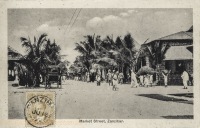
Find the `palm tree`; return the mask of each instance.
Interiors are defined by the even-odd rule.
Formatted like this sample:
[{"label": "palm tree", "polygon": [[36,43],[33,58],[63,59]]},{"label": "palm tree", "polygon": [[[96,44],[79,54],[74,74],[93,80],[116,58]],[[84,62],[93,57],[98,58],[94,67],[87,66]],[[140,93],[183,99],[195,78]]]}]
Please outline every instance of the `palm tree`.
[{"label": "palm tree", "polygon": [[47,55],[50,59],[51,61],[52,59],[53,64],[57,65],[57,64],[61,63],[61,59],[60,52],[61,49],[59,45],[56,44],[55,39],[53,43],[50,43],[52,42],[48,39],[44,47],[44,50]]},{"label": "palm tree", "polygon": [[45,75],[47,66],[53,63],[56,63],[59,59],[57,58],[59,58],[58,54],[60,49],[59,48],[55,43],[55,41],[52,45],[49,40],[47,42],[46,36],[47,38],[47,34],[42,34],[37,40],[34,36],[34,43],[31,43],[31,42],[30,38],[26,38],[22,37],[20,39],[22,43],[22,46],[26,48],[26,52],[25,59],[26,63],[25,64],[28,69],[29,73],[31,73],[34,88],[35,87],[39,87],[40,83],[40,75],[44,76]]},{"label": "palm tree", "polygon": [[90,68],[91,70],[92,64],[94,61],[95,58],[96,60],[96,55],[98,54],[97,52],[98,50],[97,51],[97,46],[96,42],[98,37],[98,35],[95,40],[95,34],[94,36],[88,35],[84,37],[87,39],[84,41],[79,42],[81,43],[76,43],[75,51],[76,49],[80,54],[81,52],[80,60],[85,67],[86,67],[89,72]]},{"label": "palm tree", "polygon": [[134,66],[135,54],[136,54],[135,45],[134,46],[135,41],[132,37],[131,34],[128,33],[128,34],[124,36],[124,40],[119,37],[116,38],[116,41],[114,41],[112,37],[108,36],[104,39],[102,41],[100,36],[92,36],[90,35],[86,36],[86,39],[88,40],[78,43],[76,43],[76,47],[75,50],[79,51],[80,54],[81,52],[80,58],[75,61],[74,63],[80,62],[81,60],[82,65],[88,69],[89,72],[92,67],[92,65],[96,65],[94,66],[97,67],[101,68],[101,72],[103,69],[106,70],[109,68],[115,69],[116,68],[120,69],[120,66],[123,71],[123,68],[124,64],[130,65],[129,66],[130,68]]},{"label": "palm tree", "polygon": [[150,44],[145,45],[146,49],[150,54],[152,58],[153,62],[152,60],[152,64],[154,67],[158,64],[162,64],[161,63],[165,57],[165,54],[170,47],[170,46],[169,44],[165,44],[165,46],[162,42],[158,41],[156,41]]},{"label": "palm tree", "polygon": [[124,37],[124,40],[122,40],[123,47],[123,51],[124,53],[127,57],[128,64],[129,64],[131,69],[135,70],[136,58],[137,51],[135,47],[136,42],[137,43],[131,35],[129,32],[128,35],[127,33]]},{"label": "palm tree", "polygon": [[[133,68],[135,64],[136,57],[135,57],[137,50],[135,48],[135,44],[136,42],[132,37],[130,33],[129,33],[124,36],[124,39],[121,39],[121,37],[117,37],[115,42],[109,37],[107,37],[107,41],[111,43],[106,43],[106,48],[108,49],[109,53],[113,54],[112,55],[111,57],[113,57],[118,65],[118,66],[122,66],[123,68],[124,64],[126,64],[130,67],[128,68]],[[107,46],[108,44],[111,46]]]}]

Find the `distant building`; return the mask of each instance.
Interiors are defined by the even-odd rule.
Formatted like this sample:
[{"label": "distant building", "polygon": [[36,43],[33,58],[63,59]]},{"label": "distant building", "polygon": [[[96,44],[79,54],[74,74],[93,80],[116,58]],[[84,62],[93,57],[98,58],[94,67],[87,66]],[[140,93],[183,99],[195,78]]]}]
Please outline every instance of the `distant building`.
[{"label": "distant building", "polygon": [[20,62],[22,60],[20,60],[23,56],[17,51],[11,47],[9,45],[8,48],[8,81],[14,81],[15,79],[15,68],[14,70],[16,62]]},{"label": "distant building", "polygon": [[154,76],[154,80],[158,80],[159,82],[163,83],[163,79],[161,74],[159,73],[163,70],[171,70],[168,83],[172,85],[177,85],[182,84],[181,75],[184,69],[185,70],[191,75],[189,76],[193,76],[193,27],[192,27],[187,31],[183,31],[172,34],[152,41],[148,43],[142,44],[138,55],[137,64],[136,68],[138,69],[142,67],[143,66],[148,66],[153,68],[159,72],[158,76]]}]

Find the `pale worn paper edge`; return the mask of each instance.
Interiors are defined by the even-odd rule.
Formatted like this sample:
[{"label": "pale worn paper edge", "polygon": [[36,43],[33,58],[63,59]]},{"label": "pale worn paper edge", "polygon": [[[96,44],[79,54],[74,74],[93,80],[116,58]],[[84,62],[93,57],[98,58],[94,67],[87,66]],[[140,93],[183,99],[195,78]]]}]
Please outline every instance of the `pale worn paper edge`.
[{"label": "pale worn paper edge", "polygon": [[199,82],[200,76],[199,72],[200,64],[200,54],[199,52],[200,48],[199,44],[200,44],[200,0],[150,0],[152,1],[144,0],[112,0],[108,1],[94,0],[64,0],[60,1],[38,0],[33,1],[33,0],[24,1],[26,0],[9,0],[7,1],[0,1],[0,44],[1,42],[0,49],[1,53],[0,54],[0,81],[1,85],[0,86],[0,127],[25,127],[25,120],[8,120],[8,94],[7,71],[7,9],[10,8],[193,8],[193,26],[194,30],[193,34],[194,38],[193,42],[194,46],[194,62],[193,60],[194,66],[194,120],[182,120],[150,119],[124,119],[125,123],[119,124],[79,124],[77,120],[65,119],[67,120],[56,120],[56,127],[92,127],[90,128],[97,127],[129,127],[133,128],[134,127],[141,128],[145,127],[160,128],[165,128],[163,127],[170,128],[200,128],[200,88]]}]

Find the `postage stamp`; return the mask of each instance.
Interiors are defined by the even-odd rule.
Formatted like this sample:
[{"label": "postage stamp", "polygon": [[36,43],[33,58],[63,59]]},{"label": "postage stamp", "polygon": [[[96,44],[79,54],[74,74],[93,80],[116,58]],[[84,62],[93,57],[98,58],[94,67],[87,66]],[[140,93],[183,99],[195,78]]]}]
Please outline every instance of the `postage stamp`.
[{"label": "postage stamp", "polygon": [[43,127],[45,127],[56,124],[55,123],[55,92],[26,92],[26,103],[24,111],[25,118],[26,122],[26,126]]}]

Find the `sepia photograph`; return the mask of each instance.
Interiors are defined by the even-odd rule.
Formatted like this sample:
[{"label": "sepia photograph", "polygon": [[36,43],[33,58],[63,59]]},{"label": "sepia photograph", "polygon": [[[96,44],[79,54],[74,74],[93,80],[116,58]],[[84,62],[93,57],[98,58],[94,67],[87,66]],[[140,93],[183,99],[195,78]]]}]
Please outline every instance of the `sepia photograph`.
[{"label": "sepia photograph", "polygon": [[[24,108],[26,104],[26,92],[55,92],[55,98],[56,119],[194,119],[193,73],[193,10],[190,8],[61,8],[47,9],[49,8],[23,9],[19,9],[11,8],[7,10],[8,36],[8,41],[7,45],[8,51],[7,56],[8,72],[7,76],[8,80],[8,119],[24,119]],[[39,122],[45,121],[45,117],[37,120]]]}]

